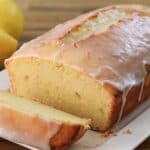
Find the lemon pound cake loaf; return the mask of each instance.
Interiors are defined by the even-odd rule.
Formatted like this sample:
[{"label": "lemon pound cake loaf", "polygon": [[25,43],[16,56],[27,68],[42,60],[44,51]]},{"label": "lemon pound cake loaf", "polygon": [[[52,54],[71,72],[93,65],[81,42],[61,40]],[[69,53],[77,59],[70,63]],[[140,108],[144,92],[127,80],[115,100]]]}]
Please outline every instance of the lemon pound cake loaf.
[{"label": "lemon pound cake loaf", "polygon": [[0,91],[0,137],[2,137],[14,142],[18,143],[27,144],[34,147],[38,148],[42,150],[59,150],[64,149],[84,135],[85,131],[89,128],[89,125],[90,121],[85,119],[81,119],[72,115],[62,112],[53,108],[49,106],[44,105],[34,101],[30,101],[26,99],[15,96],[5,91]]},{"label": "lemon pound cake loaf", "polygon": [[149,8],[143,6],[131,5],[121,5],[119,6],[111,6],[103,9],[99,9],[80,16],[63,24],[58,25],[47,33],[23,45],[13,56],[6,60],[5,64],[8,71],[11,83],[11,91],[17,95],[29,98],[53,106],[58,109],[74,114],[81,117],[92,118],[92,129],[104,131],[108,129],[124,116],[133,110],[136,106],[150,96],[150,77],[149,73],[150,67],[150,15]]}]

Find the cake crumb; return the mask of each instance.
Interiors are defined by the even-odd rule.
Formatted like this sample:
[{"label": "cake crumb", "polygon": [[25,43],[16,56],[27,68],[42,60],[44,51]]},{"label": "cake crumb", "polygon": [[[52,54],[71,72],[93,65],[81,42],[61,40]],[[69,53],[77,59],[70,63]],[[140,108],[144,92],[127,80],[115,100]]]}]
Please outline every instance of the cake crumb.
[{"label": "cake crumb", "polygon": [[81,98],[81,95],[77,92],[75,92],[75,95],[80,98]]},{"label": "cake crumb", "polygon": [[75,43],[73,44],[75,48],[79,48],[78,47],[77,43]]},{"label": "cake crumb", "polygon": [[112,136],[117,136],[117,132],[110,130],[107,131],[103,133],[102,134],[103,137],[106,138]]},{"label": "cake crumb", "polygon": [[123,131],[123,134],[128,134],[128,135],[132,134],[132,131],[129,129],[125,130],[127,131]]}]

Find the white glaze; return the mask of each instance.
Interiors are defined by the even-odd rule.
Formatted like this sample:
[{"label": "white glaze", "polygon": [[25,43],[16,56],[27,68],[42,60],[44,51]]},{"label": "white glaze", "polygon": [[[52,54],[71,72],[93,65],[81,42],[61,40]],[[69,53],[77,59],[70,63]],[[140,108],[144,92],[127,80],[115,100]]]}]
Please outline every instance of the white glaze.
[{"label": "white glaze", "polygon": [[149,63],[146,57],[145,60],[143,62],[143,71],[145,75],[144,79],[141,81],[141,87],[138,100],[139,104],[141,102],[144,88],[145,81],[147,74],[147,70],[146,72],[145,66],[146,64],[150,64],[150,61]]},{"label": "white glaze", "polygon": [[122,97],[122,103],[121,108],[118,119],[118,123],[122,118],[122,117],[126,103],[127,99],[127,96],[129,92],[132,87],[128,87],[128,88],[124,90]]}]

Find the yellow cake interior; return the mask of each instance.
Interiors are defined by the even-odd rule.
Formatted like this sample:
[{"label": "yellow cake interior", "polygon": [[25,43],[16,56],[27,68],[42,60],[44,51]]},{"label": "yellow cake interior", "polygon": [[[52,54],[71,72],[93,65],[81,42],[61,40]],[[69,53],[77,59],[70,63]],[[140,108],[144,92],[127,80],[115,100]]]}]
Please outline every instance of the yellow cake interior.
[{"label": "yellow cake interior", "polygon": [[54,106],[56,108],[81,117],[93,119],[93,125],[92,123],[93,128],[100,128],[102,129],[107,127],[110,118],[109,117],[112,105],[112,95],[105,88],[83,73],[79,71],[73,69],[68,66],[57,64],[59,63],[53,63],[45,59],[44,60],[37,58],[29,57],[31,58],[19,58],[11,61],[9,65],[9,70],[10,78],[13,82],[11,91],[19,96],[27,97],[27,98],[39,101],[42,103]]},{"label": "yellow cake interior", "polygon": [[7,107],[18,112],[24,113],[28,115],[35,116],[37,116],[47,121],[56,120],[56,121],[60,121],[72,124],[76,124],[83,125],[83,126],[87,125],[88,121],[87,119],[83,119],[72,115],[55,109],[49,106],[41,104],[37,102],[27,99],[19,97],[16,96],[11,94],[8,92],[1,90],[0,91],[0,107]]}]

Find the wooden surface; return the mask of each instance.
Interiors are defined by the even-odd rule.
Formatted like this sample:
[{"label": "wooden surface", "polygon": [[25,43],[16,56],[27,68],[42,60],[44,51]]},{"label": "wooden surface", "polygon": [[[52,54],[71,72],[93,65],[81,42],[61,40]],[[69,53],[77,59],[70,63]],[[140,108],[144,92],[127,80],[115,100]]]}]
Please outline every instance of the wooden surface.
[{"label": "wooden surface", "polygon": [[[143,4],[148,5],[150,6],[150,0],[99,0],[16,0],[23,10],[25,18],[25,30],[21,40],[21,43],[28,41],[41,34],[47,31],[59,23],[61,23],[67,20],[79,15],[79,14],[87,12],[87,11],[113,4],[119,4],[123,2],[126,3],[139,3]],[[26,150],[26,149],[11,143],[7,141],[1,140],[0,141],[0,150]],[[149,138],[136,149],[138,150],[150,150],[150,138]]]}]

